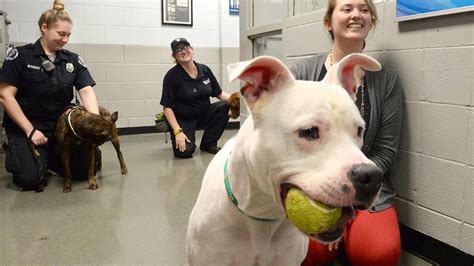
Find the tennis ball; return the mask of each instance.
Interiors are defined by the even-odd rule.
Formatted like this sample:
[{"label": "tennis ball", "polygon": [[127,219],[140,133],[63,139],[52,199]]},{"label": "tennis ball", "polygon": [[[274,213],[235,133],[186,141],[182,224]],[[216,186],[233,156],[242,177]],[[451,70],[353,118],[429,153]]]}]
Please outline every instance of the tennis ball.
[{"label": "tennis ball", "polygon": [[341,216],[341,208],[335,207],[331,207],[320,202],[314,201],[307,196],[300,189],[292,188],[288,192],[285,202],[285,206],[288,217],[290,220],[298,229],[307,234],[316,234],[324,231],[330,228],[338,221]]}]

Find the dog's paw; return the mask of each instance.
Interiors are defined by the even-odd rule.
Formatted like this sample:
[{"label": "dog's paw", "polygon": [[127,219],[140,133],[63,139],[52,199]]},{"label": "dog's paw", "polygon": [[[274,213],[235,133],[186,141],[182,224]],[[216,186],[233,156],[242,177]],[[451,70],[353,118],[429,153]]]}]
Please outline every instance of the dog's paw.
[{"label": "dog's paw", "polygon": [[70,186],[66,186],[66,184],[63,188],[63,193],[68,193],[72,191],[72,187]]},{"label": "dog's paw", "polygon": [[65,178],[65,181],[63,187],[63,193],[68,193],[72,191],[72,180],[69,178]]},{"label": "dog's paw", "polygon": [[97,190],[99,187],[95,181],[89,181],[89,189],[92,190]]},{"label": "dog's paw", "polygon": [[121,168],[121,173],[123,174],[127,174],[128,172],[128,170],[126,166],[125,166]]}]

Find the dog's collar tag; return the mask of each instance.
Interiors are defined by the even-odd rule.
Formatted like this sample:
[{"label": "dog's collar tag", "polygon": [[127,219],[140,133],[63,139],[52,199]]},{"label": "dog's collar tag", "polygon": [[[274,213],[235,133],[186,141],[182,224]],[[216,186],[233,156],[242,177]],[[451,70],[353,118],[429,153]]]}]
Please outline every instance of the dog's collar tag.
[{"label": "dog's collar tag", "polygon": [[227,194],[231,200],[234,205],[235,205],[237,209],[247,216],[255,220],[267,222],[270,222],[277,221],[277,219],[261,218],[256,217],[246,214],[243,210],[239,208],[239,205],[238,200],[237,200],[232,192],[228,176],[228,170],[227,172],[228,166],[228,161],[229,159],[227,157],[224,167],[224,181]]}]

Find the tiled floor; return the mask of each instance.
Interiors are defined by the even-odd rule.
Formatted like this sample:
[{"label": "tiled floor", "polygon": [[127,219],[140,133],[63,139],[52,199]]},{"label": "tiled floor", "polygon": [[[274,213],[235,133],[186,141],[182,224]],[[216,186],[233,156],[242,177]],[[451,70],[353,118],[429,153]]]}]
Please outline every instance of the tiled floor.
[{"label": "tiled floor", "polygon": [[[0,264],[142,264],[165,265],[185,265],[185,235],[188,218],[199,191],[203,174],[213,155],[198,151],[192,159],[173,159],[170,144],[164,143],[164,135],[160,134],[135,135],[121,136],[122,149],[129,171],[128,175],[121,175],[119,165],[112,145],[108,142],[102,146],[103,162],[103,170],[98,175],[99,191],[88,191],[86,181],[73,181],[73,192],[66,194],[62,192],[63,178],[56,176],[52,177],[48,186],[43,193],[20,192],[11,188],[9,175],[4,169],[4,154],[0,154]],[[424,261],[404,251],[400,265],[430,265]],[[235,134],[236,130],[228,130],[224,134],[220,145]]]},{"label": "tiled floor", "polygon": [[[88,190],[86,181],[73,181],[73,191],[66,194],[62,192],[63,178],[56,176],[52,177],[48,186],[43,193],[21,192],[11,189],[10,176],[4,169],[4,154],[0,154],[0,264],[140,264],[185,265],[185,235],[188,218],[199,191],[203,174],[213,155],[198,151],[192,159],[173,159],[170,143],[166,144],[162,134],[135,135],[121,136],[122,149],[129,171],[128,175],[121,175],[118,161],[111,143],[107,143],[102,146],[103,160],[103,170],[98,175],[99,190],[95,191]],[[224,132],[222,143],[235,134],[235,129]]]}]

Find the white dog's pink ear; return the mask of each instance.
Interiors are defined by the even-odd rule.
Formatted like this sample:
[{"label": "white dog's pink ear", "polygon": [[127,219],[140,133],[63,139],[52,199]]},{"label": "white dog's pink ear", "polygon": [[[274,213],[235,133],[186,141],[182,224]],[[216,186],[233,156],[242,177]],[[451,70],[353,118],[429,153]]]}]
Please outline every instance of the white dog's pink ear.
[{"label": "white dog's pink ear", "polygon": [[228,65],[229,80],[232,81],[239,79],[247,83],[240,89],[241,93],[245,98],[250,108],[252,108],[253,104],[263,95],[266,93],[272,93],[288,85],[288,83],[295,81],[288,68],[279,60],[270,56],[259,56],[252,60],[232,64]]},{"label": "white dog's pink ear", "polygon": [[354,54],[347,55],[336,64],[330,68],[323,81],[328,83],[335,84],[339,85],[346,89],[346,90],[353,99],[355,99],[355,95],[360,84],[360,73],[358,76],[357,71],[360,71],[360,68],[371,71],[377,71],[381,69],[381,65],[373,58],[359,53],[352,53]]}]

